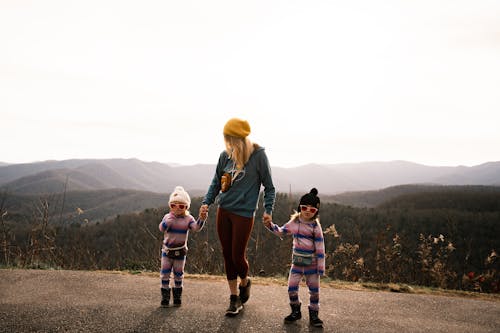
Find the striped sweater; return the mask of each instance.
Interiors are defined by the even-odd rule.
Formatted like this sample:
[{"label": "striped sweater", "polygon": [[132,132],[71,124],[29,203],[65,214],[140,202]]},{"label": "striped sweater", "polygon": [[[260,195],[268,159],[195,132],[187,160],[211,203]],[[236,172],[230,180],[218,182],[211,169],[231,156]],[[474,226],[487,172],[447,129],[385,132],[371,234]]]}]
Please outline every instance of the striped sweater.
[{"label": "striped sweater", "polygon": [[316,220],[306,221],[301,220],[299,217],[294,217],[281,227],[273,223],[268,229],[277,235],[293,235],[293,252],[301,254],[310,254],[316,258],[318,274],[323,276],[325,269],[325,249],[322,229],[320,224]]},{"label": "striped sweater", "polygon": [[193,216],[189,214],[182,216],[175,216],[173,213],[169,212],[163,218],[159,225],[159,230],[164,233],[164,238],[163,245],[168,249],[176,248],[186,246],[187,248],[187,243],[189,230],[196,231],[200,231],[203,227],[205,221],[201,220],[195,220]]}]

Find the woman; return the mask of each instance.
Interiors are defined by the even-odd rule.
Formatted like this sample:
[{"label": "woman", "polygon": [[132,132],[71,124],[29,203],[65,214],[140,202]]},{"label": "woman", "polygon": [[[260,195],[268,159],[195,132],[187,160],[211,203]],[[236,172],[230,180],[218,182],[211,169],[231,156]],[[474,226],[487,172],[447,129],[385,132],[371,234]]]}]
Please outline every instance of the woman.
[{"label": "woman", "polygon": [[[237,118],[231,118],[225,125],[223,131],[226,149],[220,154],[214,177],[203,200],[200,210],[200,214],[207,214],[209,205],[217,199],[218,206],[216,220],[217,231],[222,248],[224,259],[226,275],[230,291],[230,304],[226,312],[227,316],[236,316],[243,308],[243,304],[249,299],[251,282],[248,276],[249,265],[246,256],[246,249],[253,225],[261,185],[264,185],[264,208],[263,221],[272,221],[272,212],[275,200],[275,190],[271,175],[271,169],[264,148],[250,141],[248,137],[250,133],[250,126],[247,121]],[[238,277],[241,279],[238,287]]]}]

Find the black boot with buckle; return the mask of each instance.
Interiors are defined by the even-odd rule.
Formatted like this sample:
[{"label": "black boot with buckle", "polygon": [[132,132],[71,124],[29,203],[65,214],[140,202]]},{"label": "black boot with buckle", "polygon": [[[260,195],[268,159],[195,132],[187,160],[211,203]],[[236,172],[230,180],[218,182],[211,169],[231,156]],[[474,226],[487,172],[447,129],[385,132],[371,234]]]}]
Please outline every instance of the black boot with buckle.
[{"label": "black boot with buckle", "polygon": [[292,312],[284,319],[285,323],[291,323],[296,321],[297,320],[301,319],[301,305],[300,303],[298,304],[290,304],[290,305]]},{"label": "black boot with buckle", "polygon": [[172,288],[173,294],[173,302],[174,306],[178,307],[181,306],[182,287],[178,288]]},{"label": "black boot with buckle", "polygon": [[313,310],[309,309],[309,321],[311,326],[318,327],[323,327],[323,322],[318,316],[318,311]]},{"label": "black boot with buckle", "polygon": [[162,307],[168,307],[170,299],[170,288],[161,288],[161,293],[162,297],[161,304]]}]

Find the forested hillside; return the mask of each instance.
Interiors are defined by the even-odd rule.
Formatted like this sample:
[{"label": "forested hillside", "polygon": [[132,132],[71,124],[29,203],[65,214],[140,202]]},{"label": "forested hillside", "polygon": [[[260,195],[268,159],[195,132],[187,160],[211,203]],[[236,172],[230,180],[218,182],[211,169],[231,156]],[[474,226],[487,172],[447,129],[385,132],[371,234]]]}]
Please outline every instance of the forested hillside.
[{"label": "forested hillside", "polygon": [[397,196],[380,204],[379,207],[384,208],[413,209],[421,210],[423,209],[454,210],[474,212],[491,212],[500,211],[500,187],[472,186],[453,186],[445,187],[439,186],[435,188],[430,187],[421,189],[421,191]]},{"label": "forested hillside", "polygon": [[64,193],[56,193],[44,195],[32,194],[26,195],[14,194],[7,192],[0,193],[0,200],[8,212],[10,220],[22,224],[28,224],[32,222],[33,216],[45,202],[48,204],[47,211],[49,223],[62,225],[86,223],[93,223],[106,220],[120,214],[125,214],[135,212],[140,212],[147,208],[164,206],[168,201],[168,194],[133,190],[115,189],[107,189],[96,191],[75,191]]},{"label": "forested hillside", "polygon": [[[325,196],[323,201],[335,202],[340,204],[358,207],[375,207],[382,204],[389,205],[398,205],[398,200],[401,204],[412,205],[417,203],[414,200],[425,200],[429,201],[430,198],[438,197],[436,202],[437,206],[446,204],[448,206],[439,208],[452,208],[461,209],[460,205],[466,204],[462,207],[466,209],[470,203],[484,202],[477,197],[480,196],[490,196],[489,200],[495,199],[494,194],[500,192],[500,186],[494,186],[471,185],[463,186],[452,186],[417,184],[411,184],[409,185],[402,185],[394,186],[378,190],[346,192],[334,195]],[[438,196],[451,196],[446,199]],[[431,207],[429,202],[427,202],[427,208]]]},{"label": "forested hillside", "polygon": [[[466,191],[465,187],[462,192],[452,189],[437,192],[406,195],[372,208],[360,208],[321,201],[321,219],[327,254],[327,276],[343,280],[404,283],[488,292],[499,292],[500,269],[497,252],[500,247],[500,211],[495,203],[500,202],[500,192],[492,189]],[[50,211],[51,203],[42,199],[34,210],[29,223],[18,223],[9,215],[9,207],[2,201],[0,233],[2,240],[0,264],[23,267],[58,267],[70,269],[145,269],[155,271],[159,269],[159,253],[162,237],[158,225],[167,208],[150,208],[138,213],[117,215],[104,221],[89,223],[73,222],[57,223],[59,216]],[[263,212],[259,209],[248,248],[248,256],[253,274],[272,275],[286,275],[289,268],[291,239],[280,239],[266,230],[259,219]],[[191,233],[186,270],[191,273],[223,274],[223,262],[214,224],[215,210],[211,207],[208,223],[200,233]],[[296,205],[296,198],[283,194],[278,194],[273,220],[280,225],[287,221],[292,210]],[[200,205],[200,198],[193,198],[191,210],[195,215]]]}]

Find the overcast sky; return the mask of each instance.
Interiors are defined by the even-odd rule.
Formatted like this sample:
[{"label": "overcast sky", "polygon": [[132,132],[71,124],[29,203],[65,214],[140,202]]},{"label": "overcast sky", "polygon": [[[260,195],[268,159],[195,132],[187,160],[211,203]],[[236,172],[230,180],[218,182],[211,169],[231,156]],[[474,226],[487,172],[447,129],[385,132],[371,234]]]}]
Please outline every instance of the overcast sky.
[{"label": "overcast sky", "polygon": [[138,158],[145,161],[187,164],[215,164],[223,146],[222,127],[231,116],[247,119],[252,127],[251,139],[265,147],[272,165],[289,167],[312,163],[332,163],[403,160],[429,165],[475,165],[500,159],[500,1],[496,0],[343,0],[280,0],[244,1],[226,0],[138,1],[0,0],[0,162],[16,163],[75,158]]}]

